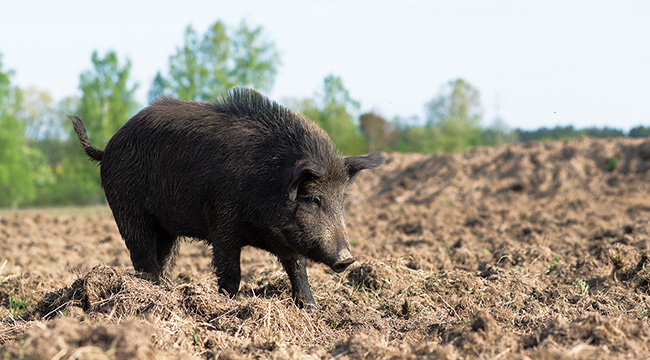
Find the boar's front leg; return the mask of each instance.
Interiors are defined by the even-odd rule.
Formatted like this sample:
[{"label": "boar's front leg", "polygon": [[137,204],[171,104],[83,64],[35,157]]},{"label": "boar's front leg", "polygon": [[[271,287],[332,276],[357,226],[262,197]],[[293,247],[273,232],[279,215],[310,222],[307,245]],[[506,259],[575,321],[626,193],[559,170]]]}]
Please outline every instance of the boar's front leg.
[{"label": "boar's front leg", "polygon": [[241,248],[227,249],[213,244],[213,265],[215,266],[218,279],[219,291],[230,297],[234,297],[238,293],[241,277],[240,260]]},{"label": "boar's front leg", "polygon": [[289,277],[292,287],[292,295],[295,303],[299,308],[316,309],[318,308],[312,296],[308,280],[306,269],[306,259],[303,257],[295,259],[281,259],[282,264]]}]

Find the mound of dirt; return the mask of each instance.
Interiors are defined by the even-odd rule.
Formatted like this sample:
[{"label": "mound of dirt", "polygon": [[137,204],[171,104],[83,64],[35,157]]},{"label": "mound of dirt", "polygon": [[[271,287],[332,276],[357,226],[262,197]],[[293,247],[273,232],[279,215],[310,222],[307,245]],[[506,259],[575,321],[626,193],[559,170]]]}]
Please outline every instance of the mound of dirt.
[{"label": "mound of dirt", "polygon": [[449,359],[535,359],[650,358],[650,141],[626,139],[585,139],[475,149],[465,154],[439,155],[391,154],[383,167],[365,172],[348,192],[347,220],[352,250],[358,261],[340,275],[323,265],[310,262],[308,272],[318,311],[301,310],[292,305],[290,284],[279,262],[270,254],[251,248],[242,252],[242,283],[239,295],[233,300],[218,293],[209,246],[189,241],[182,246],[172,281],[156,285],[134,273],[126,250],[108,208],[0,211],[0,266],[7,260],[0,274],[0,358],[146,358],[249,359],[255,358],[348,359],[444,358]]},{"label": "mound of dirt", "polygon": [[530,354],[531,358],[556,358],[564,356],[597,359],[606,359],[614,357],[618,354],[629,354],[630,356],[650,353],[650,328],[647,323],[637,320],[622,317],[614,319],[605,319],[598,315],[591,314],[580,316],[569,324],[561,318],[556,319],[546,328],[528,337],[523,343],[524,348],[531,349]]},{"label": "mound of dirt", "polygon": [[100,264],[94,268],[86,275],[76,280],[70,287],[66,287],[54,292],[48,293],[36,304],[35,311],[37,316],[40,315],[49,318],[53,313],[65,310],[70,306],[75,306],[79,307],[84,311],[101,312],[102,308],[106,309],[109,304],[105,301],[112,295],[117,294],[122,288],[124,279],[120,271],[116,269],[103,264]]},{"label": "mound of dirt", "polygon": [[169,359],[155,349],[153,345],[149,340],[149,328],[135,323],[127,322],[119,324],[109,324],[89,325],[67,318],[60,318],[46,324],[37,323],[28,331],[20,342],[13,342],[0,350],[5,359],[131,359],[135,360],[164,359]]},{"label": "mound of dirt", "polygon": [[586,138],[572,141],[531,143],[487,148],[477,148],[463,154],[433,156],[415,155],[394,155],[388,158],[385,168],[370,175],[376,179],[364,182],[364,189],[355,195],[359,198],[378,193],[387,202],[426,204],[441,199],[455,201],[485,197],[507,197],[514,194],[525,194],[532,197],[552,197],[582,191],[599,196],[603,194],[613,195],[619,194],[628,187],[636,188],[638,178],[646,178],[650,166],[650,141],[630,139],[602,140]]}]

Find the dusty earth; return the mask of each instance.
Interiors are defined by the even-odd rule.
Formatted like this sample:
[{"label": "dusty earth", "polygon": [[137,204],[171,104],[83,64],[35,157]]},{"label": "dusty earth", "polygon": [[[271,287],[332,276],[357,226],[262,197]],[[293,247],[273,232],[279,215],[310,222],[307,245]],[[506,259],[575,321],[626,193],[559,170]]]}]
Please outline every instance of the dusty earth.
[{"label": "dusty earth", "polygon": [[125,247],[107,207],[0,211],[0,359],[183,359],[296,358],[383,359],[404,358],[477,359],[650,358],[650,140],[617,139],[613,140],[580,139],[573,141],[540,143],[476,149],[464,154],[434,156],[393,154],[382,168],[364,173],[351,191],[347,205],[349,230],[353,251],[359,261],[340,275],[319,264],[309,265],[310,283],[320,310],[299,310],[291,303],[289,281],[274,256],[249,248],[242,255],[243,280],[239,296],[234,301],[218,294],[210,263],[210,250],[204,243],[184,242],[172,282],[156,286],[134,274]]}]

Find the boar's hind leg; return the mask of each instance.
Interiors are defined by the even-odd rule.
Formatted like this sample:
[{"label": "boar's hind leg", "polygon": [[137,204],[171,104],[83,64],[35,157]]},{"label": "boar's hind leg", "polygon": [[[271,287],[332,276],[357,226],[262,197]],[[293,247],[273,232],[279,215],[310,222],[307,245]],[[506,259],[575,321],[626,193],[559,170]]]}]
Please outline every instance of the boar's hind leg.
[{"label": "boar's hind leg", "polygon": [[153,281],[158,282],[160,278],[161,267],[156,256],[157,248],[157,233],[154,219],[148,216],[143,216],[142,214],[132,215],[114,211],[115,219],[121,234],[129,251],[132,263],[136,271],[150,275]]},{"label": "boar's hind leg", "polygon": [[220,246],[219,247],[217,242],[213,240],[213,265],[215,266],[218,279],[219,291],[233,298],[238,292],[241,279],[240,258],[241,248],[228,249]]},{"label": "boar's hind leg", "polygon": [[156,226],[156,252],[157,262],[160,267],[160,277],[163,279],[170,279],[175,262],[176,256],[178,253],[179,247],[179,243],[176,236],[166,231],[159,226]]},{"label": "boar's hind leg", "polygon": [[289,277],[292,287],[292,293],[295,304],[301,308],[314,309],[318,308],[312,296],[308,280],[306,269],[306,259],[302,257],[297,259],[281,259],[282,264]]}]

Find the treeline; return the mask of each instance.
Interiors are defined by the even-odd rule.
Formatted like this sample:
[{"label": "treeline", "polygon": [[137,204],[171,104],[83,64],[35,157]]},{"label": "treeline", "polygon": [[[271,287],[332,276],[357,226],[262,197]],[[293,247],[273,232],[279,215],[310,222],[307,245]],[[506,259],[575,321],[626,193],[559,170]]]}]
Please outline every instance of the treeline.
[{"label": "treeline", "polygon": [[553,140],[570,139],[582,137],[607,138],[616,137],[622,137],[641,138],[650,136],[650,127],[638,126],[631,129],[627,134],[619,129],[606,127],[602,128],[598,128],[592,127],[580,129],[576,129],[572,126],[561,127],[560,125],[553,128],[548,128],[544,127],[536,130],[526,130],[516,129],[513,133],[514,137],[520,142],[540,141]]},{"label": "treeline", "polygon": [[[13,70],[5,69],[0,52],[0,206],[5,207],[100,203],[104,199],[100,184],[98,166],[87,159],[81,150],[66,114],[76,114],[84,120],[92,144],[102,149],[111,137],[127,120],[144,106],[135,100],[135,91],[141,85],[130,80],[131,63],[129,59],[121,59],[114,50],[102,55],[95,51],[91,54],[89,68],[79,75],[80,96],[69,96],[55,103],[49,93],[35,88],[21,89],[12,84]],[[495,119],[487,126],[483,126],[479,92],[463,79],[455,79],[444,85],[436,96],[425,104],[425,119],[402,117],[387,119],[376,113],[360,113],[361,104],[349,93],[340,77],[328,74],[319,90],[311,97],[299,99],[280,99],[281,103],[304,114],[326,130],[342,153],[350,155],[374,151],[430,153],[461,152],[473,147],[541,140],[563,139],[584,136],[607,137],[627,135],[617,129],[575,129],[571,126],[529,131],[509,128],[502,119]],[[157,72],[148,92],[149,101],[163,95],[198,101],[211,101],[233,86],[249,86],[267,93],[271,90],[281,60],[275,44],[265,36],[262,28],[250,26],[244,22],[234,29],[218,20],[201,35],[189,25],[185,31],[183,45],[176,48],[169,58],[167,70]],[[638,137],[650,136],[650,129],[640,126],[631,130],[627,136]]]}]

